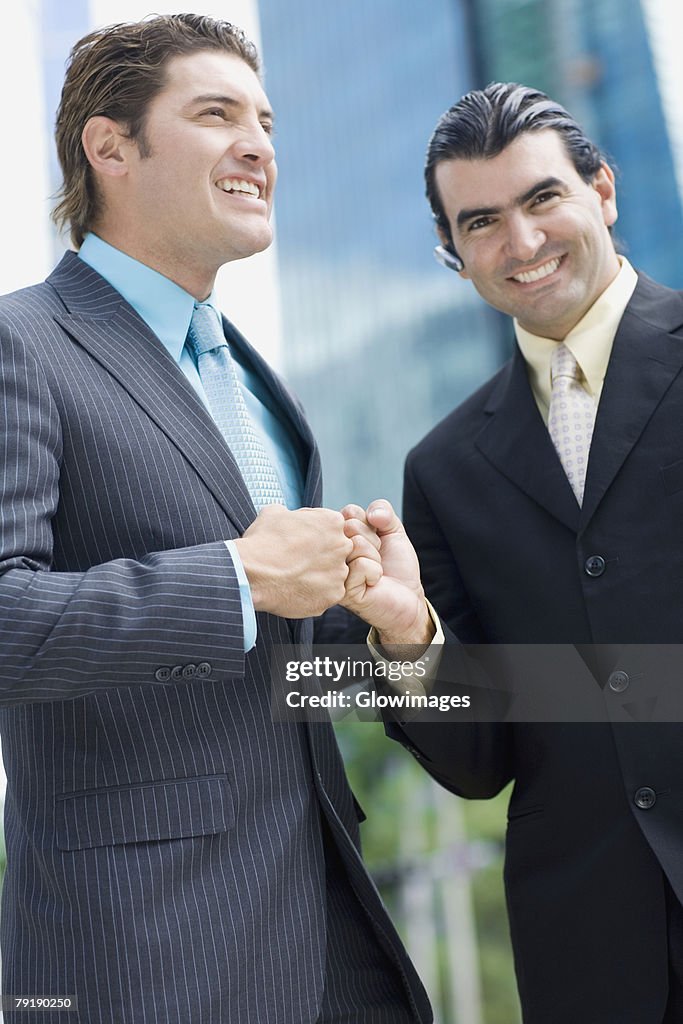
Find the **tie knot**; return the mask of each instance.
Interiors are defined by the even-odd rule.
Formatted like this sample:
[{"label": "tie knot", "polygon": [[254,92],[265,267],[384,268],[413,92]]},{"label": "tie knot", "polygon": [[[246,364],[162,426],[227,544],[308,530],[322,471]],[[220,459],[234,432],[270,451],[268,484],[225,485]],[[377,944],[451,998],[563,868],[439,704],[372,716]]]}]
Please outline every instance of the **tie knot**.
[{"label": "tie knot", "polygon": [[582,376],[582,371],[576,359],[570,350],[564,343],[559,343],[555,348],[552,354],[550,367],[551,373],[551,380],[553,385],[557,379],[562,377],[569,378],[576,381],[580,380]]},{"label": "tie knot", "polygon": [[217,314],[212,306],[205,303],[195,305],[187,337],[187,343],[197,359],[205,353],[227,345],[223,330]]}]

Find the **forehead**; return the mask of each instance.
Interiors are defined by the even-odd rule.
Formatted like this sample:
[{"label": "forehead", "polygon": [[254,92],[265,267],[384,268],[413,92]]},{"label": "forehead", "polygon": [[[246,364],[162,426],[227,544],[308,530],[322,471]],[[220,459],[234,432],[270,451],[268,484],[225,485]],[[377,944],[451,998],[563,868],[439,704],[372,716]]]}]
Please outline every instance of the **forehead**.
[{"label": "forehead", "polygon": [[167,63],[164,87],[153,102],[163,104],[169,103],[182,105],[191,101],[196,97],[226,95],[238,102],[256,106],[259,110],[270,111],[270,105],[257,75],[240,56],[219,50],[202,50],[197,52],[173,57]]},{"label": "forehead", "polygon": [[436,185],[449,218],[456,216],[460,209],[504,206],[545,178],[555,177],[572,184],[582,180],[575,169],[559,134],[551,129],[537,132],[526,132],[517,137],[500,153],[492,158],[443,160],[437,166],[435,172]]}]

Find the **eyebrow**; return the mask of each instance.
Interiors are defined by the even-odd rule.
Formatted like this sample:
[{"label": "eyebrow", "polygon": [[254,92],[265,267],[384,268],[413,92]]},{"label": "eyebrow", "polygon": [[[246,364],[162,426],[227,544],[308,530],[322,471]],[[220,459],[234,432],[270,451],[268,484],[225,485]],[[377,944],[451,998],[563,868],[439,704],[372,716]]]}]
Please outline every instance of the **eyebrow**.
[{"label": "eyebrow", "polygon": [[[245,105],[243,102],[231,96],[220,94],[203,94],[193,98],[187,105],[189,108],[207,103],[212,103],[232,108],[239,108]],[[273,124],[275,117],[274,112],[268,107],[259,110],[259,117],[267,119]]]},{"label": "eyebrow", "polygon": [[[518,196],[512,201],[511,206],[523,206],[537,194],[550,188],[557,187],[566,188],[566,183],[554,176],[550,176],[536,183],[523,193]],[[503,208],[499,206],[465,209],[458,212],[456,224],[460,229],[465,223],[478,217],[495,215],[501,212]]]}]

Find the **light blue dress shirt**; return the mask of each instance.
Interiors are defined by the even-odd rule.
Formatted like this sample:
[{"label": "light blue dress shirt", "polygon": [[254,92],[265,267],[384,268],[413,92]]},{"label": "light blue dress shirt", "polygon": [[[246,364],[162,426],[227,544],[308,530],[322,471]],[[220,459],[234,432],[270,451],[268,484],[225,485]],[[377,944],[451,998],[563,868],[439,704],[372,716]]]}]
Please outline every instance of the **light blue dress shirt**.
[{"label": "light blue dress shirt", "polygon": [[[196,391],[210,413],[209,405],[194,361],[185,344],[194,307],[194,298],[171,280],[112,246],[90,232],[85,238],[78,255],[113,286],[136,311],[162,343]],[[300,508],[303,496],[303,476],[297,455],[286,428],[265,403],[266,388],[258,376],[245,369],[235,357],[236,369],[250,416],[278,475],[288,508]],[[239,583],[244,627],[244,648],[246,653],[255,645],[257,632],[255,611],[246,574],[234,542],[225,541],[232,558]],[[207,301],[216,308],[213,293]]]}]

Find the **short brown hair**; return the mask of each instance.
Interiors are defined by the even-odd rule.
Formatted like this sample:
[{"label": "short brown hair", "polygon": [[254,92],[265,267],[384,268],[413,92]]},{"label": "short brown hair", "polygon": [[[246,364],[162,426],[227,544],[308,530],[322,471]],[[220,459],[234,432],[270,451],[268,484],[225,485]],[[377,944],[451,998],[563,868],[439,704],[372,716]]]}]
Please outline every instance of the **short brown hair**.
[{"label": "short brown hair", "polygon": [[146,156],[145,118],[149,103],[165,87],[167,62],[173,57],[209,49],[224,50],[242,59],[260,76],[260,64],[257,51],[242,30],[228,22],[194,14],[150,16],[138,22],[116,24],[91,32],[76,43],[71,51],[56,120],[56,145],[63,176],[63,184],[52,216],[59,229],[69,226],[72,242],[78,248],[99,214],[101,201],[91,167],[83,148],[81,139],[84,126],[91,117],[101,115],[109,117],[125,126],[129,138],[136,140],[142,153]]}]

